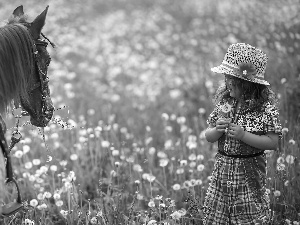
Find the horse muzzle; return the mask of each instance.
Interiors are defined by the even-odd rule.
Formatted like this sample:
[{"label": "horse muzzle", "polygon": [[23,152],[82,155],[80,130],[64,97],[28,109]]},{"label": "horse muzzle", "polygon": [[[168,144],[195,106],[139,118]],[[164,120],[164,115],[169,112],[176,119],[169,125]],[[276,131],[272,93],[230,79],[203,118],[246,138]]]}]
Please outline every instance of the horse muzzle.
[{"label": "horse muzzle", "polygon": [[39,127],[46,127],[51,120],[53,115],[54,109],[52,102],[50,98],[47,98],[46,102],[45,100],[45,105],[43,107],[42,112],[41,114],[36,116],[37,117],[31,116],[30,121],[32,125]]}]

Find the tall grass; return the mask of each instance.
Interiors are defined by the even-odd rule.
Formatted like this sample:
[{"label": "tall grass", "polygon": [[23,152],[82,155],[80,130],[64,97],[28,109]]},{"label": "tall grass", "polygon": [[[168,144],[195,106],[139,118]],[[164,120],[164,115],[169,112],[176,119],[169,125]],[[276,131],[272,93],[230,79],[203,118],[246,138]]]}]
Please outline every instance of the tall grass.
[{"label": "tall grass", "polygon": [[[41,134],[33,129],[27,133],[22,129],[26,137],[14,151],[14,168],[21,186],[23,196],[32,207],[20,214],[3,220],[4,224],[19,224],[27,219],[33,221],[37,224],[168,224],[201,224],[201,209],[212,170],[216,145],[211,145],[204,141],[202,133],[194,135],[193,130],[189,128],[184,117],[171,116],[163,114],[161,120],[165,129],[165,142],[163,146],[153,146],[150,131],[151,127],[146,127],[146,135],[140,140],[130,134],[125,127],[121,127],[112,120],[107,123],[99,120],[100,125],[87,127],[85,117],[78,124],[70,120],[70,129],[62,128],[60,124],[53,124],[45,129],[46,141],[49,151],[44,151],[44,144]],[[298,137],[298,133],[290,133],[285,127],[281,151],[268,151],[268,180],[267,187],[270,191],[271,204],[274,216],[274,224],[281,224],[285,221],[299,221],[299,163],[297,159],[299,155],[298,147],[299,139],[292,139],[291,136]],[[180,137],[173,135],[177,126],[180,130]],[[47,154],[52,157],[52,161],[47,162]],[[204,120],[203,116],[199,115],[199,120]],[[198,128],[203,131],[203,127]]]}]

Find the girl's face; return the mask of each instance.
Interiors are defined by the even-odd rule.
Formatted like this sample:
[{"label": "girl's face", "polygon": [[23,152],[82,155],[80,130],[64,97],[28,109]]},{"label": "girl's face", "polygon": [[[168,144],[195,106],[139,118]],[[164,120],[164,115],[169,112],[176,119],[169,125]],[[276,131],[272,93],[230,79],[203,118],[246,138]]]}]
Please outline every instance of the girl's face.
[{"label": "girl's face", "polygon": [[233,76],[225,74],[225,83],[228,90],[230,94],[230,96],[236,99],[239,99],[241,96],[241,92],[239,88],[238,88],[236,84],[235,86],[234,78]]}]

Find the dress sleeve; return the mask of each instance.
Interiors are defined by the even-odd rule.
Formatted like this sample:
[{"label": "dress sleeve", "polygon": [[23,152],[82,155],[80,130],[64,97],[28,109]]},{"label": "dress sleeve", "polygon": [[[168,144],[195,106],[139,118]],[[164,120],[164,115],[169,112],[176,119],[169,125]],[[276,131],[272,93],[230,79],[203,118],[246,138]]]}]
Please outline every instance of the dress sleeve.
[{"label": "dress sleeve", "polygon": [[264,131],[265,133],[270,132],[275,132],[277,135],[278,133],[281,138],[282,134],[282,127],[279,118],[279,112],[276,106],[275,106],[271,104],[267,104],[265,108],[264,116],[263,119],[264,127]]},{"label": "dress sleeve", "polygon": [[209,116],[207,120],[207,124],[209,125],[216,126],[216,121],[218,120],[219,114],[219,108],[220,104],[219,102]]}]

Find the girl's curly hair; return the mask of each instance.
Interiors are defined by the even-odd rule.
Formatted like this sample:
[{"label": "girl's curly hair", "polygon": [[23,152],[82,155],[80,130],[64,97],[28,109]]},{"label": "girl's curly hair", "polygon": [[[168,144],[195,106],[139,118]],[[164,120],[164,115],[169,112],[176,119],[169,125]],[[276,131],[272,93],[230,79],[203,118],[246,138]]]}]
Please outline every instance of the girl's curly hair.
[{"label": "girl's curly hair", "polygon": [[[252,82],[238,78],[233,76],[233,85],[239,88],[242,92],[241,100],[243,109],[249,111],[256,111],[260,112],[264,110],[264,104],[268,102],[274,105],[275,105],[279,102],[278,101],[275,94],[269,87],[265,85]],[[226,85],[224,85],[219,87],[215,95],[214,100],[216,103],[220,102],[229,101],[229,102],[233,100]]]}]

